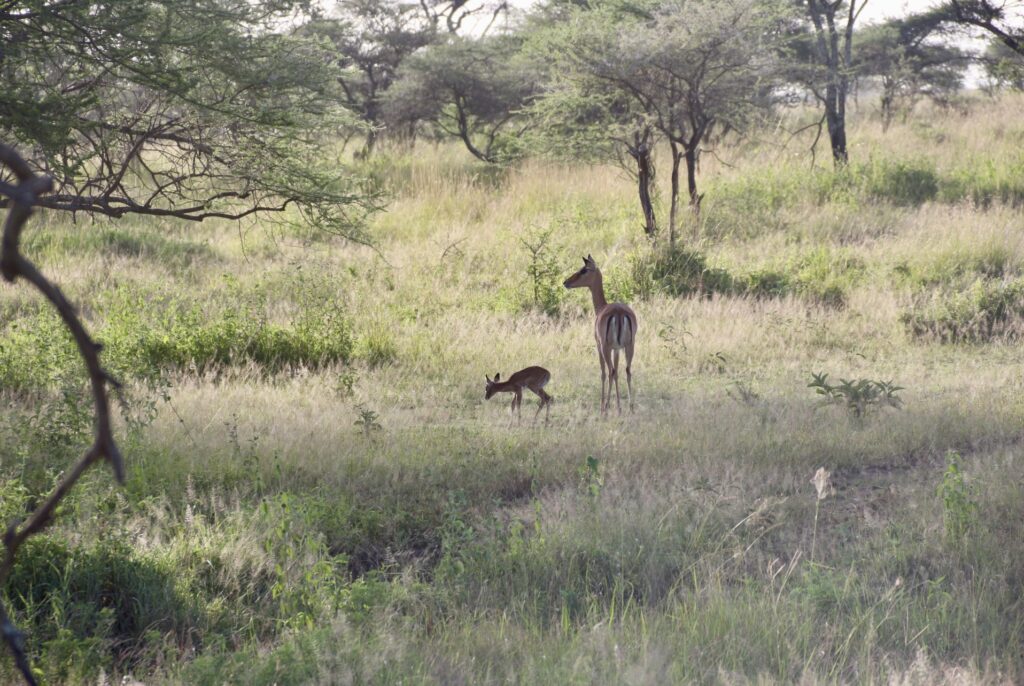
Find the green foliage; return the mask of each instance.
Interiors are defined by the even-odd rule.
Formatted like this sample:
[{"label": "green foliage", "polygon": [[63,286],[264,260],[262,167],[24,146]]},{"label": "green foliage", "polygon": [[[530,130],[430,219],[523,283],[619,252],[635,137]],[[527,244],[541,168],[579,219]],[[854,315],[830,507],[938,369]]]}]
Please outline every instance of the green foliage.
[{"label": "green foliage", "polygon": [[671,246],[654,253],[649,264],[650,280],[668,295],[678,297],[682,296],[724,294],[731,292],[734,286],[733,279],[726,270],[708,266],[706,257],[700,252],[688,250],[679,246]]},{"label": "green foliage", "polygon": [[378,413],[369,408],[360,404],[356,406],[359,416],[354,423],[365,437],[369,437],[373,431],[381,431],[383,427],[378,421],[379,417]]},{"label": "green foliage", "polygon": [[822,396],[822,405],[837,405],[845,408],[853,420],[860,421],[871,411],[886,407],[901,409],[903,401],[898,394],[903,388],[890,381],[876,381],[868,379],[840,379],[838,385],[830,384],[826,373],[812,373],[812,380],[808,387],[814,389],[817,394]]},{"label": "green foliage", "polygon": [[561,283],[561,265],[553,239],[553,227],[533,229],[526,237],[521,237],[519,241],[528,257],[527,271],[532,306],[550,316],[558,315],[561,303],[565,296],[565,291]]},{"label": "green foliage", "polygon": [[392,334],[388,329],[381,325],[375,325],[358,338],[355,355],[362,360],[371,368],[377,368],[395,363],[398,358],[398,349]]},{"label": "green foliage", "polygon": [[955,168],[940,184],[939,199],[948,202],[957,202],[968,201],[980,207],[988,207],[999,203],[1017,207],[1024,205],[1024,155],[1019,155],[1002,164],[990,158],[974,158],[969,160],[970,164]]},{"label": "green foliage", "polygon": [[[864,262],[848,250],[833,250],[822,247],[811,251],[794,260],[787,268],[791,273],[792,289],[819,303],[830,306],[839,307],[844,305],[847,293],[861,278],[866,270]],[[777,289],[780,284],[778,279],[769,276],[767,285],[772,285]]]},{"label": "green foliage", "polygon": [[2,590],[6,604],[13,612],[18,622],[33,638],[33,651],[43,656],[38,662],[48,681],[95,680],[101,668],[108,672],[129,667],[153,632],[185,633],[187,627],[197,622],[198,608],[178,592],[175,569],[154,559],[136,555],[126,541],[115,538],[75,547],[54,536],[38,536],[28,540],[21,549],[10,577]]},{"label": "green foliage", "polygon": [[977,279],[971,286],[963,290],[940,290],[921,295],[910,309],[899,316],[911,337],[937,340],[942,343],[982,343],[998,340],[1017,340],[1024,332],[1024,279],[1009,282]]},{"label": "green foliage", "polygon": [[[48,5],[45,10],[0,14],[0,42],[5,45],[3,60],[6,85],[0,96],[0,138],[24,142],[33,163],[56,178],[55,201],[43,198],[41,204],[59,209],[118,217],[135,214],[165,214],[197,220],[219,217],[242,217],[273,209],[282,222],[295,221],[319,231],[358,237],[365,214],[375,209],[376,199],[326,151],[324,133],[352,132],[357,126],[341,103],[340,68],[322,44],[281,27],[295,22],[309,5],[297,0],[162,0],[143,4],[126,2]],[[93,56],[82,60],[80,46],[88,44]],[[46,70],[52,78],[38,78]]]},{"label": "green foliage", "polygon": [[596,500],[600,496],[602,487],[604,486],[604,479],[600,472],[600,460],[591,455],[587,457],[585,463],[577,469],[579,480],[579,487],[580,491],[586,493],[592,500]]},{"label": "green foliage", "polygon": [[968,535],[976,527],[978,512],[978,505],[975,499],[973,490],[966,480],[960,464],[961,457],[957,452],[950,450],[946,456],[946,469],[936,492],[942,501],[944,530],[947,543],[957,549],[962,548]]},{"label": "green foliage", "polygon": [[[313,367],[351,360],[353,345],[351,328],[342,305],[329,299],[306,303],[289,327],[267,321],[265,298],[258,293],[229,292],[219,308],[211,308],[208,303],[125,287],[114,290],[100,298],[104,319],[95,336],[105,347],[104,362],[117,377],[156,380],[164,369],[190,367],[200,371],[251,361],[269,372],[299,366]],[[16,319],[7,326],[7,336],[0,346],[0,379],[7,388],[23,392],[66,385],[67,380],[84,377],[75,347],[56,315],[49,308],[41,308]]]},{"label": "green foliage", "polygon": [[940,180],[933,163],[922,159],[912,160],[890,160],[886,158],[874,158],[867,165],[850,172],[859,177],[865,193],[868,197],[887,201],[898,206],[918,206],[937,197],[940,185]]}]

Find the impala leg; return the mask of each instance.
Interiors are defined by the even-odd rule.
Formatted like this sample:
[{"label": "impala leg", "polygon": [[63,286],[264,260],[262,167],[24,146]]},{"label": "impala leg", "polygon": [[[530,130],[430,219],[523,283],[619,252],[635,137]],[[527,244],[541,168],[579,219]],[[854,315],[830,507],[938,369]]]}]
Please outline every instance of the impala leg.
[{"label": "impala leg", "polygon": [[601,370],[601,411],[603,415],[605,411],[605,392],[606,370],[606,361],[603,346],[598,342],[598,352]]},{"label": "impala leg", "polygon": [[[615,348],[613,351],[612,371],[610,379],[614,380],[616,394],[617,408],[618,415],[621,415],[621,401],[618,376],[619,360],[619,349]],[[610,386],[609,388],[609,404],[610,402]]]},{"label": "impala leg", "polygon": [[521,426],[521,412],[522,394],[521,390],[516,393],[515,400],[517,412],[517,423]]},{"label": "impala leg", "polygon": [[548,424],[550,409],[550,405],[552,398],[541,388],[536,391],[536,392],[540,400],[540,404],[534,418],[534,424],[542,409],[546,409],[545,424]]},{"label": "impala leg", "polygon": [[630,412],[633,412],[634,408],[634,402],[632,397],[631,374],[631,366],[634,350],[634,340],[630,338],[625,347],[626,372],[627,378],[627,389]]}]

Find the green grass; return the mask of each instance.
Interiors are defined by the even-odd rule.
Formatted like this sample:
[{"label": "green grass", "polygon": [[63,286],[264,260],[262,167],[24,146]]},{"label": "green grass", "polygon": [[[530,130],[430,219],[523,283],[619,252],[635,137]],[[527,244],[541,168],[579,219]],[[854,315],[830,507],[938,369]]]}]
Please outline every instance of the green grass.
[{"label": "green grass", "polygon": [[[726,142],[701,165],[705,215],[684,218],[679,246],[650,245],[642,234],[634,189],[615,169],[527,162],[497,171],[485,169],[454,146],[385,152],[366,164],[377,185],[394,195],[388,210],[373,219],[378,251],[330,241],[308,242],[255,225],[71,222],[52,214],[32,219],[25,248],[65,289],[105,347],[104,359],[127,384],[116,427],[130,469],[123,489],[98,468],[69,496],[51,529],[25,546],[2,597],[28,635],[32,660],[48,683],[112,683],[128,676],[153,684],[464,683],[1009,683],[1023,678],[1024,615],[1019,603],[1024,533],[1020,328],[1024,249],[1018,148],[1006,145],[1007,131],[1021,124],[1018,95],[996,101],[976,101],[964,120],[924,111],[884,133],[870,117],[852,123],[852,166],[841,172],[811,166],[804,138],[784,149]],[[24,515],[87,445],[91,418],[79,362],[55,318],[23,287],[0,290],[0,514],[5,522]],[[560,287],[586,254],[595,255],[611,298],[628,300],[638,315],[635,414],[600,418],[590,296]],[[484,401],[484,376],[539,364],[551,370],[551,424],[509,426],[507,401]],[[809,382],[817,372],[838,379],[892,381],[901,402],[823,402]],[[830,471],[836,492],[820,502],[810,479],[821,466]],[[0,660],[0,682],[15,678],[7,658]]]}]

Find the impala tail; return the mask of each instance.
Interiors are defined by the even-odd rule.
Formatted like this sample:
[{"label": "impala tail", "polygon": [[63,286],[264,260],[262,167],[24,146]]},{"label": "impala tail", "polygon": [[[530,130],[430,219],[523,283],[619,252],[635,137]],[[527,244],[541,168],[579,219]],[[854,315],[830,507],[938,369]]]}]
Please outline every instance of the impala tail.
[{"label": "impala tail", "polygon": [[634,325],[630,317],[624,312],[617,312],[608,317],[606,324],[605,340],[609,342],[613,348],[623,348],[635,335]]}]

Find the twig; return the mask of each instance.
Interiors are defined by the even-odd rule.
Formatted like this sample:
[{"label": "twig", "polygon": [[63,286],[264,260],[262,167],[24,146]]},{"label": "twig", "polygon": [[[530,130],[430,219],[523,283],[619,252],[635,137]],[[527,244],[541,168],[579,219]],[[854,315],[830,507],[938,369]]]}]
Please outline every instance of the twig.
[{"label": "twig", "polygon": [[[5,183],[0,191],[11,199],[0,245],[0,275],[10,283],[22,278],[33,284],[53,306],[74,338],[89,375],[95,407],[94,438],[93,444],[63,478],[50,495],[22,522],[13,522],[2,537],[5,549],[0,567],[0,587],[12,571],[17,551],[26,540],[46,527],[52,519],[59,504],[85,471],[96,462],[104,459],[110,463],[118,482],[123,484],[125,476],[124,463],[113,437],[107,385],[117,388],[121,385],[103,369],[99,361],[101,346],[88,335],[74,308],[59,289],[42,275],[33,263],[20,253],[21,232],[40,195],[50,191],[53,185],[52,178],[34,176],[28,165],[12,147],[0,143],[0,162],[11,170],[19,182],[16,188]],[[37,684],[25,651],[25,637],[11,622],[5,607],[0,602],[0,631],[14,658],[15,663],[28,685]]]}]

